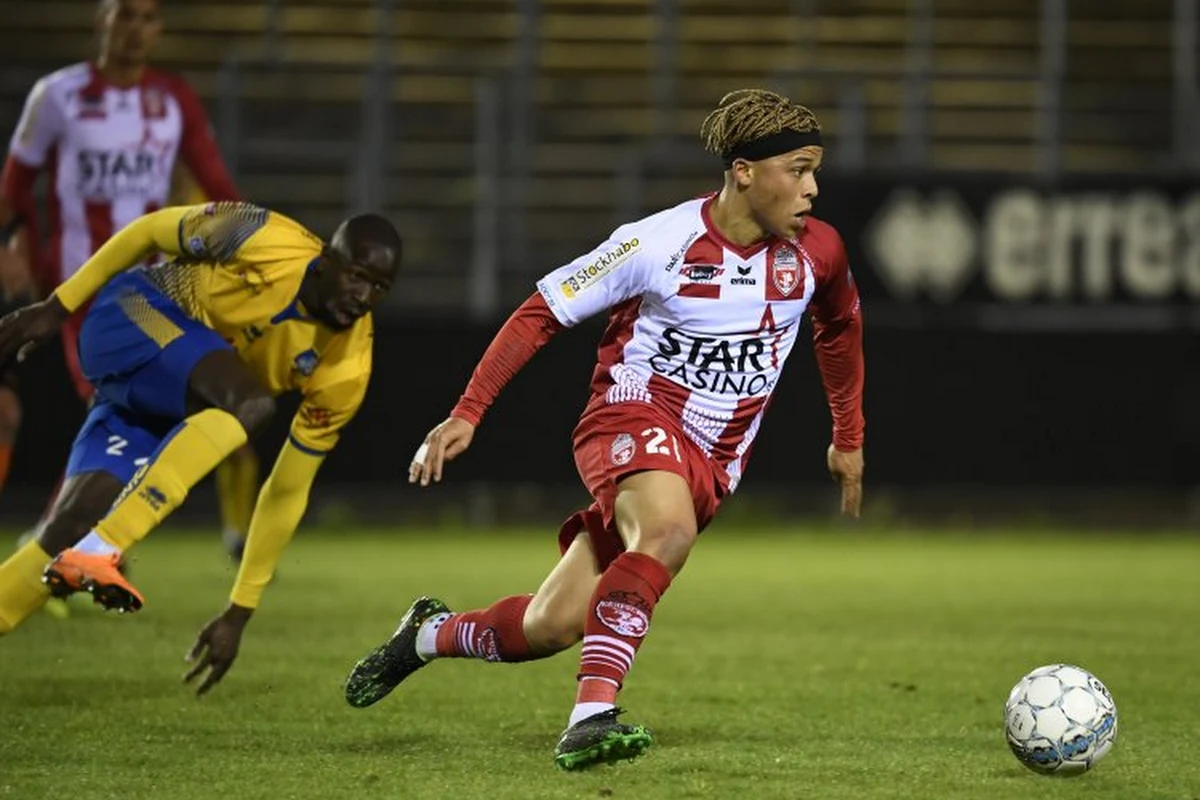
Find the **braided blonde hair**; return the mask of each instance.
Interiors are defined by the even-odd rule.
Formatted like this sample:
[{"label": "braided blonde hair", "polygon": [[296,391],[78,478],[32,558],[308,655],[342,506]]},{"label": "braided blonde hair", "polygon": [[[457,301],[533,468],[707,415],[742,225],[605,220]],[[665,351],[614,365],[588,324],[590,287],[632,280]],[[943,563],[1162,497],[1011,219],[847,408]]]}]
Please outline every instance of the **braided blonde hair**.
[{"label": "braided blonde hair", "polygon": [[726,94],[715,109],[701,122],[700,133],[705,149],[715,154],[722,155],[747,142],[787,130],[804,133],[821,130],[815,114],[805,106],[794,104],[787,98],[772,91],[761,89],[740,89]]}]

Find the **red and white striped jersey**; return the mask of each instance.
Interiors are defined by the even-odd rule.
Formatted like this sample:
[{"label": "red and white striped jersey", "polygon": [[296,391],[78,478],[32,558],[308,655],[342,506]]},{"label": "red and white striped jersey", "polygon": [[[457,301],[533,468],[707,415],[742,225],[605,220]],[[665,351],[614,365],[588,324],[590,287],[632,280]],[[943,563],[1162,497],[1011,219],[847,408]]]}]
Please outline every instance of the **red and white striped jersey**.
[{"label": "red and white striped jersey", "polygon": [[833,227],[809,216],[803,233],[795,242],[773,239],[745,248],[727,241],[710,221],[709,210],[713,197],[692,200],[617,229],[597,249],[551,272],[538,282],[538,289],[556,318],[566,327],[611,308],[608,328],[601,341],[589,407],[629,401],[649,402],[677,421],[684,434],[719,466],[728,490],[736,488],[766,408],[797,336],[803,313],[811,306],[823,323],[844,321],[859,314],[859,298],[849,271],[843,244]]},{"label": "red and white striped jersey", "polygon": [[[11,141],[4,185],[6,195],[32,194],[31,186],[38,171],[48,170],[50,177],[48,218],[51,226],[49,248],[44,258],[54,284],[70,276],[115,232],[143,214],[168,204],[175,160],[180,156],[211,200],[236,199],[236,190],[224,167],[199,100],[183,78],[156,70],[145,70],[139,83],[125,88],[108,84],[92,63],[77,63],[40,79],[30,93]],[[19,208],[29,201],[15,196],[13,203]]]}]

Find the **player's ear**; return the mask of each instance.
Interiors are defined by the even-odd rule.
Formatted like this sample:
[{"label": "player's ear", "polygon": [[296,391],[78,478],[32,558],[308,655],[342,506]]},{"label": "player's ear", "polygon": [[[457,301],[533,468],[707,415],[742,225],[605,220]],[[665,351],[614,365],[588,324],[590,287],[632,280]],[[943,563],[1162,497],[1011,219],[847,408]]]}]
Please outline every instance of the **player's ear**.
[{"label": "player's ear", "polygon": [[735,184],[742,189],[748,188],[752,180],[753,165],[745,159],[735,159],[730,168]]}]

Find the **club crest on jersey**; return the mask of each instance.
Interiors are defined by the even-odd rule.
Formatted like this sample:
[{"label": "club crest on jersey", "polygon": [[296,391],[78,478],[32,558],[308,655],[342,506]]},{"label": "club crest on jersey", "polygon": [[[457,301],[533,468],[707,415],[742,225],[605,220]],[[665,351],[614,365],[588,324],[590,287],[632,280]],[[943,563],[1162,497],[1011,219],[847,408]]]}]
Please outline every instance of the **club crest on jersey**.
[{"label": "club crest on jersey", "polygon": [[629,463],[633,458],[636,448],[636,444],[632,436],[628,433],[620,433],[612,442],[610,453],[613,464],[617,466],[623,466]]},{"label": "club crest on jersey", "polygon": [[142,100],[142,108],[144,117],[148,119],[160,119],[166,117],[166,104],[161,90],[153,87],[143,89]]},{"label": "club crest on jersey", "polygon": [[319,360],[319,355],[315,350],[309,349],[296,356],[293,362],[293,369],[305,377],[311,376],[315,370]]},{"label": "club crest on jersey", "polygon": [[772,280],[775,286],[782,295],[787,296],[791,294],[800,283],[799,270],[800,270],[799,261],[796,251],[788,245],[783,245],[775,251],[772,267]]}]

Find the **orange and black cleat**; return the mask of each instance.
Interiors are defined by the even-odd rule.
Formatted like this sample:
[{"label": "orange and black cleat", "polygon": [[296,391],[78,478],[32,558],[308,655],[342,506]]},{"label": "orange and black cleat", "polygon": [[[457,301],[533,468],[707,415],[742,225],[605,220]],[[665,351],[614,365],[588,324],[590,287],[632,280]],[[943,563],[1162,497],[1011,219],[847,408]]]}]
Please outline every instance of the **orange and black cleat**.
[{"label": "orange and black cleat", "polygon": [[106,609],[126,613],[135,612],[143,606],[143,598],[137,590],[121,573],[121,554],[100,555],[84,553],[69,548],[56,556],[44,570],[43,581],[50,589],[53,596],[64,597],[75,592],[86,591],[92,595],[94,602]]}]

